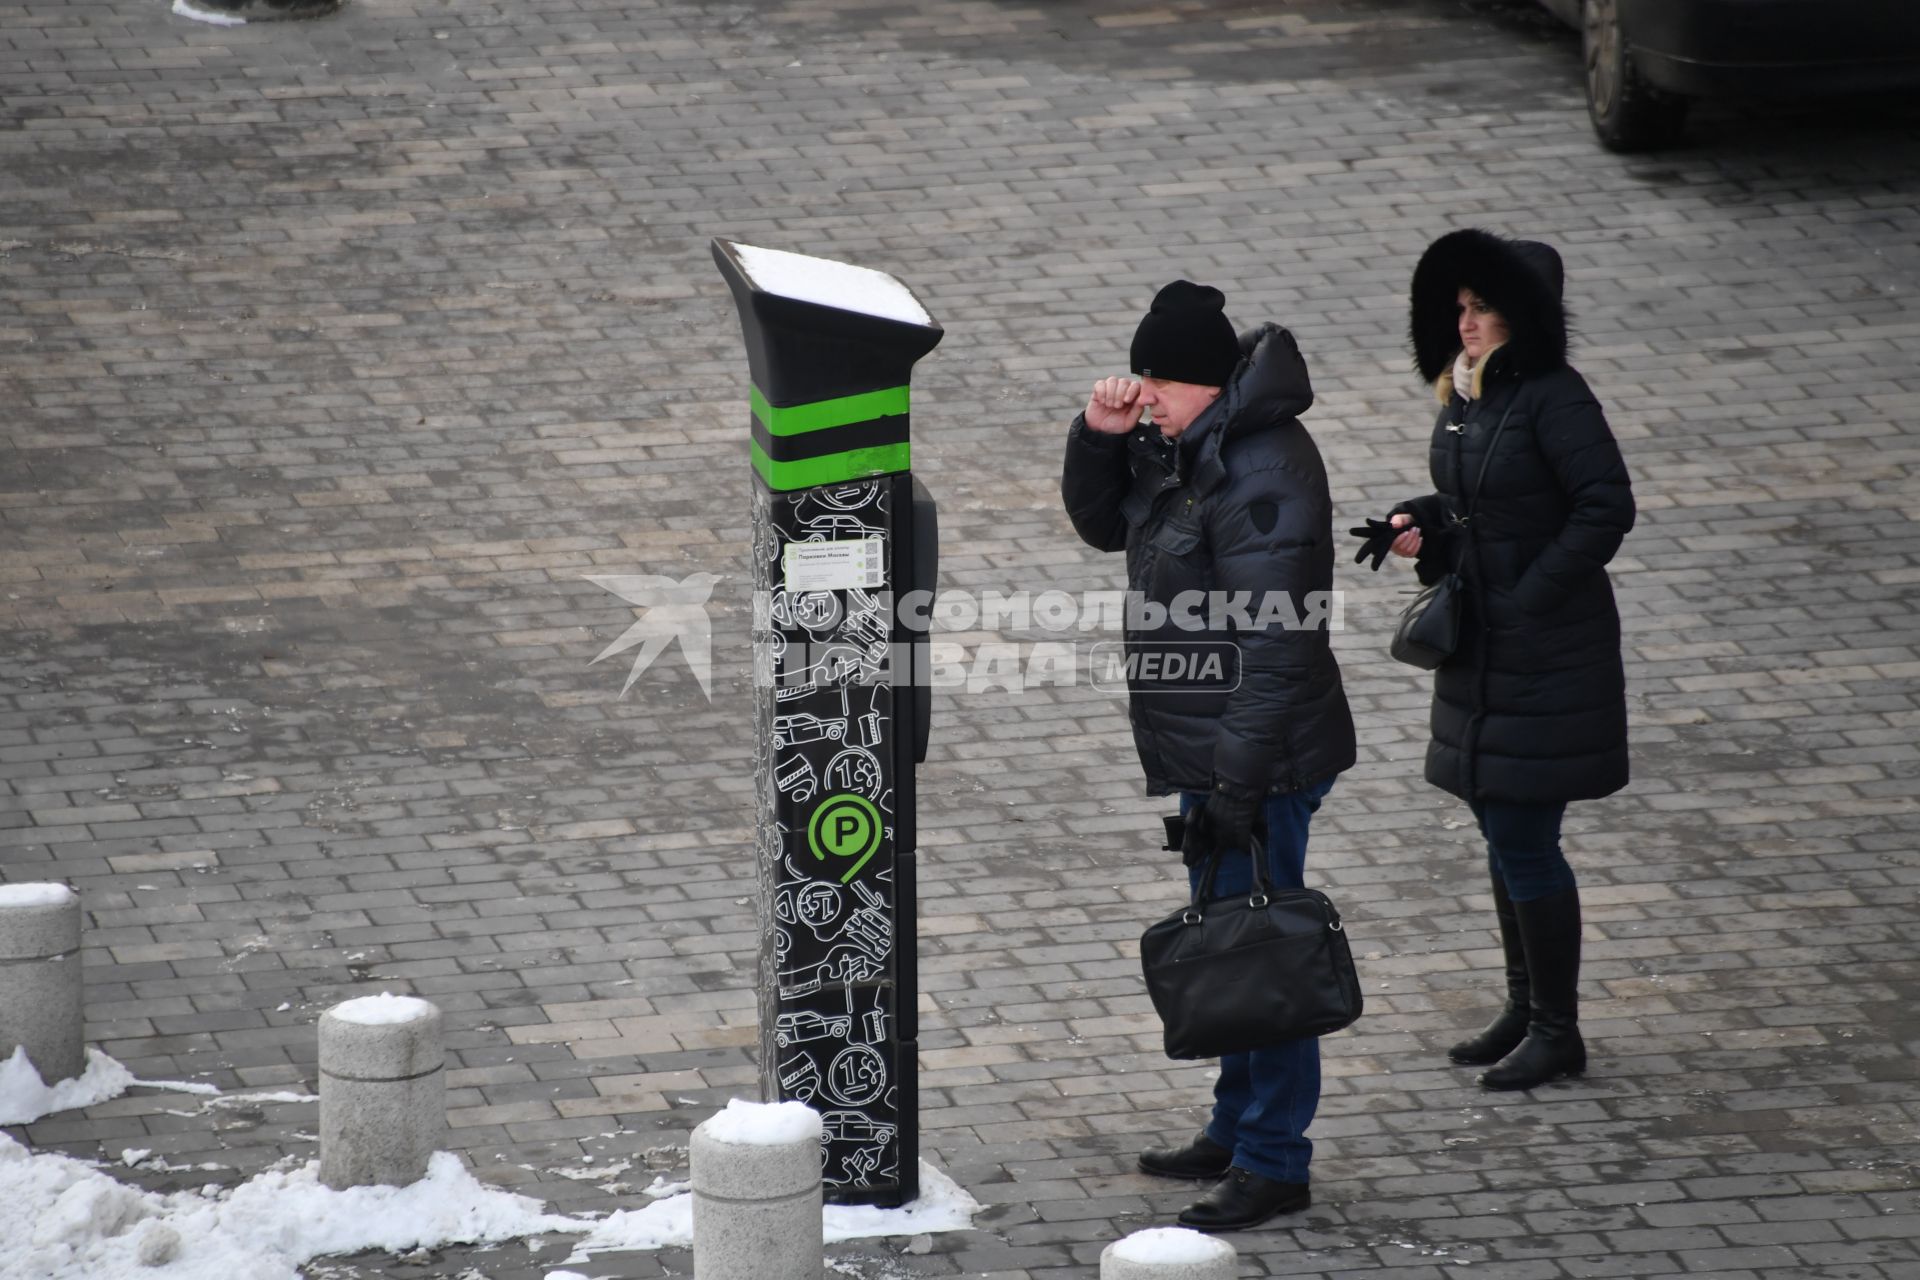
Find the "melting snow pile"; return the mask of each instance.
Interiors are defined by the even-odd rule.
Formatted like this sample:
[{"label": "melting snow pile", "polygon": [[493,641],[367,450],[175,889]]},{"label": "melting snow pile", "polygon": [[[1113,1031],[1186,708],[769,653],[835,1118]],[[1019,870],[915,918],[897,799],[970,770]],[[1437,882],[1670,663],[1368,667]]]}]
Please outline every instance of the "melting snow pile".
[{"label": "melting snow pile", "polygon": [[139,1086],[208,1095],[218,1094],[217,1088],[209,1084],[137,1080],[122,1064],[94,1048],[87,1049],[87,1066],[82,1075],[48,1086],[26,1055],[25,1046],[16,1046],[11,1057],[0,1065],[0,1125],[28,1124],[54,1112],[88,1106],[118,1097],[130,1087]]},{"label": "melting snow pile", "polygon": [[[226,1193],[210,1186],[199,1192],[155,1193],[121,1183],[87,1163],[54,1153],[35,1153],[0,1133],[0,1204],[13,1222],[28,1224],[0,1249],[0,1280],[299,1280],[298,1268],[312,1258],[371,1250],[402,1251],[454,1243],[493,1243],[533,1235],[578,1235],[569,1263],[583,1262],[596,1253],[692,1245],[693,1195],[684,1192],[597,1220],[548,1213],[541,1201],[480,1184],[453,1153],[434,1153],[426,1177],[409,1187],[326,1188],[318,1182],[318,1162],[263,1173]],[[53,1111],[105,1101],[136,1085],[218,1095],[213,1085],[138,1080],[121,1064],[92,1048],[84,1075],[48,1087],[19,1048],[0,1069],[0,1123],[27,1123]],[[968,1229],[980,1205],[952,1180],[922,1161],[919,1200],[897,1209],[827,1205],[823,1219],[822,1243]],[[819,1135],[819,1116],[800,1103],[756,1104],[736,1101],[712,1121],[734,1142],[785,1142]],[[400,1021],[414,1015],[405,998],[375,997],[362,1001],[371,1017]],[[259,1094],[231,1099],[313,1101],[309,1095]],[[129,1148],[120,1157],[126,1165],[141,1165],[152,1153]]]},{"label": "melting snow pile", "polygon": [[825,1208],[824,1242],[831,1243],[861,1238],[966,1230],[972,1227],[972,1215],[982,1208],[974,1198],[950,1178],[923,1161],[919,1164],[920,1192],[917,1200],[895,1209],[855,1206],[830,1205]]},{"label": "melting snow pile", "polygon": [[[894,1210],[860,1206],[827,1205],[824,1210],[823,1243],[887,1236],[900,1236],[969,1229],[980,1206],[971,1195],[945,1175],[922,1160],[920,1164],[920,1198]],[[579,1223],[574,1229],[586,1232],[566,1261],[570,1265],[588,1260],[594,1253],[692,1245],[692,1194],[675,1195],[637,1210],[621,1210],[596,1223]]]},{"label": "melting snow pile", "polygon": [[[493,1243],[543,1233],[581,1236],[567,1264],[583,1262],[599,1252],[685,1247],[692,1243],[692,1196],[685,1193],[596,1222],[548,1213],[539,1201],[479,1183],[452,1152],[434,1153],[425,1179],[405,1188],[365,1187],[336,1191],[318,1184],[316,1162],[259,1175],[224,1195],[189,1192],[159,1194],[124,1185],[80,1161],[52,1153],[35,1154],[0,1134],[0,1202],[16,1220],[32,1224],[30,1238],[0,1253],[0,1280],[299,1280],[298,1267],[313,1258],[376,1249],[396,1252],[453,1243]],[[933,1167],[921,1163],[922,1198],[899,1209],[827,1206],[822,1242],[967,1229],[979,1204]]]},{"label": "melting snow pile", "polygon": [[333,1191],[317,1183],[317,1164],[259,1175],[221,1199],[188,1192],[161,1195],[123,1185],[79,1161],[54,1154],[30,1155],[25,1148],[0,1134],[0,1200],[17,1219],[33,1224],[27,1248],[0,1252],[0,1280],[298,1280],[298,1265],[317,1256],[373,1249],[403,1250],[426,1244],[495,1242],[543,1232],[581,1232],[588,1223],[544,1212],[540,1202],[479,1184],[452,1153],[435,1153],[426,1178],[406,1188],[376,1187]]}]

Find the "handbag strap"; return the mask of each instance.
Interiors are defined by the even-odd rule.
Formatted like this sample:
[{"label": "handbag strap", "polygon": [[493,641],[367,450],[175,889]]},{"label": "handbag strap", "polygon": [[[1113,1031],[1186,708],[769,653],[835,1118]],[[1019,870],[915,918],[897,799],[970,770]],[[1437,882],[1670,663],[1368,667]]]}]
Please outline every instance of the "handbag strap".
[{"label": "handbag strap", "polygon": [[[1485,476],[1497,446],[1498,441],[1520,396],[1517,390],[1497,422],[1495,431],[1490,438],[1477,475],[1474,492],[1467,499],[1465,513],[1454,517],[1455,524],[1461,526],[1469,524],[1484,487]],[[1455,452],[1456,484],[1460,478],[1459,464],[1464,445],[1464,429],[1457,434]]]}]

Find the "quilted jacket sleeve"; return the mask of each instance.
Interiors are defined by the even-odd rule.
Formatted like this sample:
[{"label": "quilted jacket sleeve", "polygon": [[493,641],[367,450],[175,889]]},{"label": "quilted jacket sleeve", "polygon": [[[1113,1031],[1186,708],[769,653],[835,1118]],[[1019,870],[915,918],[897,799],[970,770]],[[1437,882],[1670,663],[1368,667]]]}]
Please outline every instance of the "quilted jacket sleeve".
[{"label": "quilted jacket sleeve", "polygon": [[1548,612],[1564,602],[1575,589],[1610,560],[1635,521],[1636,509],[1625,463],[1600,406],[1577,375],[1572,375],[1571,384],[1542,410],[1536,426],[1536,440],[1571,508],[1559,533],[1534,560],[1515,586],[1514,599],[1524,611],[1536,614]]},{"label": "quilted jacket sleeve", "polygon": [[1417,579],[1425,586],[1437,581],[1452,567],[1456,531],[1446,516],[1443,496],[1435,493],[1397,504],[1388,515],[1404,513],[1412,515],[1414,526],[1421,531],[1421,548],[1414,560]]},{"label": "quilted jacket sleeve", "polygon": [[1064,505],[1075,531],[1087,544],[1101,551],[1117,551],[1125,548],[1127,524],[1119,509],[1132,481],[1125,436],[1095,432],[1086,425],[1084,415],[1078,415],[1069,429],[1061,486]]}]

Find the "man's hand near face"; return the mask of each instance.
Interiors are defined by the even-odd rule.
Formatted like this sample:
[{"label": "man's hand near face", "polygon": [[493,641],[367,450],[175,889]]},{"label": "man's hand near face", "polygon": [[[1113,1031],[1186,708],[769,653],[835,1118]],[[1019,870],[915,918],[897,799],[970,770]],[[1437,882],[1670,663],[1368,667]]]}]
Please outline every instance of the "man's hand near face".
[{"label": "man's hand near face", "polygon": [[1142,384],[1134,379],[1122,377],[1108,377],[1095,382],[1084,416],[1088,428],[1099,433],[1122,435],[1132,430],[1142,418],[1145,408],[1140,402]]}]

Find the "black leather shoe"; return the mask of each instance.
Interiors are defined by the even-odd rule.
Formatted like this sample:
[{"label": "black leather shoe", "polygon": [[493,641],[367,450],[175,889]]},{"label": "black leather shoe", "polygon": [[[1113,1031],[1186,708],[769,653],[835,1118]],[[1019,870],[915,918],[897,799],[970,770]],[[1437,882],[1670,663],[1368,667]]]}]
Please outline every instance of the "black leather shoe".
[{"label": "black leather shoe", "polygon": [[1229,1169],[1227,1175],[1201,1198],[1178,1215],[1179,1225],[1206,1232],[1223,1232],[1252,1228],[1278,1215],[1307,1209],[1311,1203],[1309,1184],[1271,1180],[1236,1166]]},{"label": "black leather shoe", "polygon": [[1158,1177],[1192,1180],[1213,1180],[1224,1176],[1231,1166],[1232,1153],[1211,1140],[1203,1131],[1186,1145],[1178,1148],[1149,1148],[1138,1157],[1138,1166],[1141,1172]]}]

